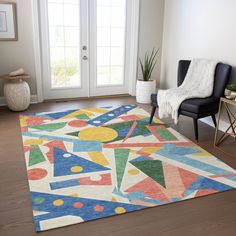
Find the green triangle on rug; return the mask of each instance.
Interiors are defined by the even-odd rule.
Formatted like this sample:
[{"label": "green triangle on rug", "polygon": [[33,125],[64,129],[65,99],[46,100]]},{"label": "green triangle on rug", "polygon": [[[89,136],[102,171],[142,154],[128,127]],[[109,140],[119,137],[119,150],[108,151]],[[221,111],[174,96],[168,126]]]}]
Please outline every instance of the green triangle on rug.
[{"label": "green triangle on rug", "polygon": [[29,166],[32,166],[42,162],[46,161],[46,160],[42,152],[39,147],[40,146],[36,146],[30,151],[29,158]]},{"label": "green triangle on rug", "polygon": [[122,182],[122,181],[124,173],[128,159],[129,153],[129,149],[115,149],[114,151],[115,155],[116,168],[117,182],[117,186],[119,190]]},{"label": "green triangle on rug", "polygon": [[89,120],[90,118],[88,115],[84,114],[80,114],[74,117],[76,117],[76,118],[80,120],[80,119],[85,120]]},{"label": "green triangle on rug", "polygon": [[76,132],[67,133],[65,134],[71,136],[78,137],[78,136],[80,132],[78,131],[74,131]]},{"label": "green triangle on rug", "polygon": [[67,123],[65,122],[61,123],[57,123],[47,124],[39,125],[31,126],[28,128],[36,129],[38,130],[51,132],[61,129],[65,127]]},{"label": "green triangle on rug", "polygon": [[158,160],[147,160],[143,161],[129,162],[133,165],[155,181],[165,188],[165,182],[163,168],[162,162]]}]

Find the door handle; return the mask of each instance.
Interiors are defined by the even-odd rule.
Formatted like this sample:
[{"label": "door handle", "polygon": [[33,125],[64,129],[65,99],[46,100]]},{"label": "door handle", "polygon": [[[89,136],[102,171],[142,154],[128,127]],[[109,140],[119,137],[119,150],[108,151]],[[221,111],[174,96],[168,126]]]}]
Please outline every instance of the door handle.
[{"label": "door handle", "polygon": [[83,59],[84,60],[88,60],[88,57],[87,56],[83,56],[82,60]]},{"label": "door handle", "polygon": [[83,46],[82,49],[83,50],[87,50],[87,46]]}]

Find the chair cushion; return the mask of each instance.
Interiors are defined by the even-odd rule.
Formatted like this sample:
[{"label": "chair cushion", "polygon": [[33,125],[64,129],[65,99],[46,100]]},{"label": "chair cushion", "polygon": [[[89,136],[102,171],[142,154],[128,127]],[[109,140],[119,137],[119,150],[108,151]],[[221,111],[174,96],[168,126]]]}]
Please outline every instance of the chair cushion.
[{"label": "chair cushion", "polygon": [[186,111],[200,114],[203,113],[209,113],[207,112],[218,110],[219,100],[218,98],[213,97],[210,97],[206,98],[197,98],[185,100],[184,103],[183,101],[180,107],[180,110],[182,110]]},{"label": "chair cushion", "polygon": [[[209,98],[198,98],[190,99],[186,100],[181,104],[180,109],[188,112],[196,113],[200,114],[201,113],[207,113],[211,111],[217,111],[218,109],[219,102],[219,98],[211,97],[207,97]],[[151,97],[151,102],[153,106],[158,106],[157,99],[157,94],[152,94]]]}]

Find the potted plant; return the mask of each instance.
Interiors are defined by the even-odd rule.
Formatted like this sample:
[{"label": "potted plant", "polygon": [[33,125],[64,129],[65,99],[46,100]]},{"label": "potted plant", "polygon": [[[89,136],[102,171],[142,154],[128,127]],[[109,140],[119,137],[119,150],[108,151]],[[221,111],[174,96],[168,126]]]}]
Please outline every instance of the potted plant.
[{"label": "potted plant", "polygon": [[149,56],[148,51],[145,55],[144,61],[142,61],[139,57],[139,60],[142,72],[142,79],[138,79],[137,81],[136,92],[136,101],[139,103],[150,103],[151,101],[151,94],[156,92],[156,80],[152,80],[151,77],[152,73],[157,61],[156,58],[159,49],[155,51],[155,49],[154,48]]},{"label": "potted plant", "polygon": [[236,97],[236,84],[229,84],[226,86],[225,93],[226,98],[231,99],[235,99]]},{"label": "potted plant", "polygon": [[236,92],[236,84],[229,84],[226,86],[226,90],[227,89],[231,91]]}]

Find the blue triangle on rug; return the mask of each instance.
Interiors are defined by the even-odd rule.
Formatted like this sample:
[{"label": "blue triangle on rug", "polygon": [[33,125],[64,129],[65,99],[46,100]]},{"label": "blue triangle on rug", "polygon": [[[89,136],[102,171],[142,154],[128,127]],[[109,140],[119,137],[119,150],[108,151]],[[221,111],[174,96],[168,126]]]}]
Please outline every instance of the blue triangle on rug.
[{"label": "blue triangle on rug", "polygon": [[57,148],[54,148],[54,176],[59,176],[72,175],[86,173],[93,172],[97,172],[110,170],[110,169],[81,157],[65,151],[61,149]]}]

